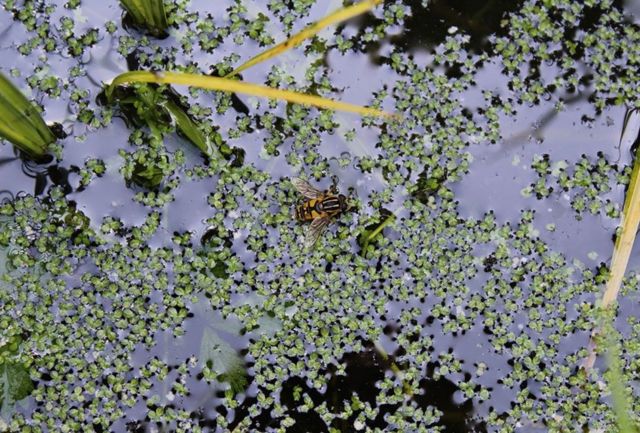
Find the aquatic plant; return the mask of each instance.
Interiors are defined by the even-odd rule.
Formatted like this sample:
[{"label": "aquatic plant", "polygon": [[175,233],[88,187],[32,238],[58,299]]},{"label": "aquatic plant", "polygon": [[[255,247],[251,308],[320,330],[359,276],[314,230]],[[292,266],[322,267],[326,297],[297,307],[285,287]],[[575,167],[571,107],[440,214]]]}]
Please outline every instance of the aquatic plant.
[{"label": "aquatic plant", "polygon": [[305,104],[327,109],[352,112],[367,116],[373,116],[391,118],[392,114],[374,108],[362,107],[344,102],[336,101],[312,95],[308,95],[297,92],[272,88],[230,79],[193,74],[169,72],[129,71],[116,76],[106,89],[106,96],[110,100],[114,90],[118,86],[129,82],[140,83],[173,84],[190,86],[233,93],[241,93],[275,99],[279,99],[300,104]]},{"label": "aquatic plant", "polygon": [[358,239],[358,243],[361,249],[361,254],[366,255],[369,247],[376,239],[377,237],[381,235],[385,227],[392,223],[395,219],[395,214],[385,210],[382,211],[380,217],[381,221],[376,224],[372,224],[368,226],[363,232],[359,234]]},{"label": "aquatic plant", "polygon": [[[587,374],[575,368],[587,353],[583,346],[598,316],[593,303],[607,277],[606,268],[590,266],[556,252],[540,231],[537,213],[526,208],[508,218],[490,211],[469,217],[456,190],[473,161],[472,153],[500,137],[500,117],[521,108],[514,100],[532,100],[544,75],[525,81],[533,94],[525,96],[514,74],[512,89],[482,91],[475,108],[464,104],[489,56],[471,54],[467,35],[458,31],[448,35],[427,62],[391,43],[381,43],[388,52],[378,60],[386,74],[371,98],[374,107],[391,106],[403,114],[403,122],[382,122],[294,104],[265,103],[191,88],[176,101],[181,110],[171,112],[168,84],[131,83],[112,92],[113,100],[141,91],[140,104],[126,102],[120,107],[139,116],[128,138],[109,118],[115,111],[92,102],[100,87],[86,78],[88,68],[74,56],[60,60],[72,73],[53,82],[42,68],[29,81],[44,103],[69,95],[77,140],[64,149],[82,167],[70,177],[108,207],[96,214],[83,190],[66,197],[59,188],[51,188],[38,198],[22,195],[0,207],[9,224],[0,231],[0,254],[10,265],[0,280],[0,339],[24,336],[10,362],[21,366],[36,386],[26,403],[0,422],[0,430],[127,431],[154,428],[170,431],[289,431],[310,426],[320,431],[532,431],[615,430],[614,411],[597,370]],[[126,34],[112,22],[99,26],[98,46],[117,39],[118,53],[136,69],[199,72],[205,55],[214,74],[224,76],[240,63],[236,48],[243,43],[269,45],[271,35],[299,24],[318,2],[273,0],[259,10],[260,2],[232,1],[227,15],[213,17],[207,10],[186,11],[181,1],[169,20],[177,23],[174,44]],[[369,63],[358,42],[384,39],[406,19],[406,3],[392,1],[376,14],[383,18],[356,38],[348,27],[308,43],[305,59],[263,70],[265,86],[322,95],[335,93],[340,79],[322,60],[347,52]],[[309,252],[300,247],[305,229],[290,219],[291,207],[298,197],[286,179],[295,173],[322,180],[337,174],[341,189],[352,189],[358,211],[344,215]],[[87,28],[64,23],[63,38],[45,3],[25,2],[24,12],[8,6],[32,40],[18,45],[38,48],[26,58],[35,63],[51,39],[60,53]],[[627,172],[589,155],[575,165],[567,161],[567,193],[576,196],[585,189],[595,202],[606,192],[591,181],[607,183]],[[640,324],[633,313],[619,338],[620,383],[636,385]],[[168,139],[182,121],[205,134],[221,133],[221,146],[202,147],[196,134],[187,140],[216,154],[208,159]],[[529,1],[514,16],[552,8],[554,25],[572,30],[573,10],[566,1]],[[127,182],[149,183],[150,190],[126,190],[113,201],[99,193],[122,183],[114,168],[119,153],[125,162],[119,167]],[[534,170],[550,178],[535,189],[543,193],[555,182],[552,157],[533,160]],[[533,21],[520,30],[530,36],[546,32],[549,23]],[[630,275],[621,289],[625,296],[638,296],[638,280]],[[246,148],[247,161],[234,154],[222,159],[224,145]],[[601,40],[621,48],[624,31],[612,36],[600,29]],[[640,401],[623,398],[622,413],[638,414]],[[218,316],[238,324],[232,332],[213,328]],[[597,4],[596,10],[615,20],[615,7]],[[514,62],[507,47],[497,61]],[[533,45],[515,50],[545,54]],[[574,3],[579,19],[590,11]],[[356,240],[370,242],[361,255]],[[634,30],[619,17],[620,28]]]},{"label": "aquatic plant", "polygon": [[205,155],[209,158],[213,158],[220,152],[226,155],[230,153],[229,147],[224,147],[220,135],[215,130],[206,135],[200,128],[198,124],[187,112],[180,102],[180,97],[168,87],[157,86],[140,83],[126,89],[118,87],[113,94],[109,94],[110,101],[118,105],[126,120],[139,127],[144,126],[149,129],[154,139],[162,141],[164,136],[170,129],[167,124],[169,120],[175,123],[175,128],[182,134]]},{"label": "aquatic plant", "polygon": [[9,141],[31,158],[38,158],[43,156],[47,153],[48,147],[57,139],[41,117],[39,109],[20,92],[5,75],[0,72],[0,137]]}]

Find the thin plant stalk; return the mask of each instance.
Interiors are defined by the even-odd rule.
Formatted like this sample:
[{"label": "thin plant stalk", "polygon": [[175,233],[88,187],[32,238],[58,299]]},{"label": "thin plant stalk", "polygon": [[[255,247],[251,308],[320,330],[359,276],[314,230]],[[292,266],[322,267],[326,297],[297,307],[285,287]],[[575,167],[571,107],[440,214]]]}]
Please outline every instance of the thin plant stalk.
[{"label": "thin plant stalk", "polygon": [[[630,408],[628,402],[631,396],[624,383],[622,356],[617,339],[620,335],[614,327],[615,305],[623,280],[640,222],[640,149],[636,152],[635,160],[622,214],[621,230],[615,244],[610,267],[610,272],[601,304],[602,313],[599,319],[599,323],[593,331],[588,346],[588,354],[583,364],[584,370],[590,370],[595,363],[597,347],[597,341],[604,345],[608,370],[605,375],[606,381],[611,394],[612,406],[619,433],[635,433],[639,431],[630,416]],[[630,110],[625,115],[620,142],[627,126],[631,113],[637,110]]]},{"label": "thin plant stalk", "polygon": [[57,139],[53,134],[40,115],[35,105],[24,96],[4,75],[0,72],[0,137],[9,141],[30,157],[37,158],[44,156],[47,152],[48,146]]},{"label": "thin plant stalk", "polygon": [[413,397],[413,390],[410,385],[406,380],[403,372],[394,361],[390,359],[389,355],[379,342],[376,341],[374,344],[376,351],[385,361],[389,363],[389,367],[398,379],[402,381],[403,389],[404,392],[407,397]]},{"label": "thin plant stalk", "polygon": [[393,114],[372,108],[365,107],[292,91],[276,89],[270,87],[224,78],[185,73],[137,71],[130,71],[116,76],[106,90],[106,96],[110,100],[114,89],[120,85],[135,82],[140,82],[183,85],[233,93],[239,93],[268,98],[284,100],[293,103],[303,104],[331,110],[351,112],[365,116],[384,117],[389,118],[394,116]]},{"label": "thin plant stalk", "polygon": [[297,46],[307,39],[311,38],[323,29],[331,25],[339,23],[366,12],[382,2],[382,0],[365,0],[356,4],[339,9],[319,20],[311,24],[298,33],[294,35],[287,40],[257,55],[226,75],[226,77],[231,77],[259,63],[263,62]]},{"label": "thin plant stalk", "polygon": [[[616,241],[611,261],[609,277],[606,284],[605,291],[601,303],[601,308],[606,309],[612,305],[616,300],[623,280],[640,222],[640,149],[636,152],[634,165],[631,176],[629,187],[627,191],[621,221],[621,229]],[[593,332],[588,347],[588,355],[582,366],[588,370],[592,368],[595,362],[596,352],[594,337],[602,331],[599,325]],[[625,115],[625,127],[629,119]]]}]

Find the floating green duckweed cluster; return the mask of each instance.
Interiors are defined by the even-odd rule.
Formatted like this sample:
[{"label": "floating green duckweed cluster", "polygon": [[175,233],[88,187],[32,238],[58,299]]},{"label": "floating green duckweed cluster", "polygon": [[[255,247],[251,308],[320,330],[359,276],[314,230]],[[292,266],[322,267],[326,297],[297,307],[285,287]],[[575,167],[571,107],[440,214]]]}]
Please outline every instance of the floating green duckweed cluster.
[{"label": "floating green duckweed cluster", "polygon": [[[404,117],[399,122],[364,119],[274,102],[238,101],[231,95],[193,90],[182,94],[190,115],[219,150],[205,158],[193,147],[173,150],[162,141],[180,128],[175,122],[147,121],[138,123],[106,152],[80,160],[78,190],[68,197],[55,187],[42,197],[21,196],[0,206],[0,431],[70,431],[290,431],[303,425],[314,431],[492,431],[610,431],[615,422],[599,369],[588,373],[578,369],[598,313],[594,305],[607,272],[603,266],[593,268],[559,254],[542,239],[534,210],[523,209],[508,223],[488,209],[475,218],[462,215],[454,188],[474,166],[469,144],[492,144],[500,139],[500,117],[515,112],[520,103],[543,103],[544,95],[589,84],[572,64],[583,60],[593,68],[594,108],[601,109],[609,103],[636,103],[638,31],[608,2],[530,1],[505,19],[506,36],[492,37],[493,47],[511,79],[508,92],[480,88],[474,108],[464,105],[465,95],[476,89],[476,75],[491,56],[468,51],[469,37],[457,31],[446,37],[426,62],[391,45],[381,62],[392,81],[371,91],[374,105],[392,107]],[[300,24],[317,4],[310,1],[270,2],[254,16],[251,2],[231,1],[225,14],[213,16],[182,2],[168,11],[169,37],[163,41],[123,31],[114,21],[81,25],[68,17],[56,17],[51,1],[4,3],[28,32],[19,50],[37,59],[26,83],[46,102],[69,97],[69,109],[85,137],[97,136],[113,122],[113,110],[93,103],[100,90],[87,80],[87,66],[78,60],[92,48],[118,41],[114,52],[143,68],[227,73],[242,62],[238,45],[268,45]],[[578,216],[587,211],[617,217],[617,208],[603,197],[614,184],[626,185],[628,173],[601,155],[583,157],[574,164],[543,156],[531,162],[539,178],[527,191],[543,200],[567,193]],[[312,39],[297,71],[275,63],[263,76],[268,85],[328,95],[337,92],[323,57],[326,50],[351,53],[403,23],[410,10],[398,0],[375,12],[383,21],[365,29],[361,41],[347,28],[330,37]],[[306,227],[291,220],[291,206],[301,198],[288,179],[299,172],[325,186],[339,169],[355,210],[340,217],[310,252],[302,246]],[[77,205],[99,183],[116,172],[131,189],[129,204],[145,209],[145,218],[106,216],[90,220]],[[640,327],[637,316],[625,310],[620,355],[621,380],[637,394]],[[49,74],[37,52],[64,53],[71,65],[69,78]],[[526,69],[553,59],[561,70],[551,83]],[[622,293],[628,300],[638,296],[638,280],[629,276]],[[346,151],[328,156],[326,141],[337,140]],[[204,195],[181,201],[195,184]],[[640,398],[628,402],[636,419],[640,409]],[[169,222],[185,215],[187,228]],[[64,152],[83,145],[66,140]],[[153,101],[166,103],[166,96],[151,93]],[[84,6],[70,1],[67,6],[81,12]],[[369,239],[361,252],[357,239]],[[359,134],[376,137],[366,143]]]},{"label": "floating green duckweed cluster", "polygon": [[534,157],[532,167],[539,177],[536,182],[523,190],[523,194],[528,195],[534,194],[539,199],[548,197],[552,194],[566,195],[578,219],[586,212],[596,215],[601,214],[614,218],[620,218],[620,206],[604,196],[612,189],[612,185],[628,185],[631,172],[631,167],[625,167],[621,170],[615,164],[611,164],[603,154],[599,152],[597,161],[593,161],[588,156],[584,155],[571,167],[567,161],[563,160],[551,162],[548,154]]},{"label": "floating green duckweed cluster", "polygon": [[[501,56],[505,70],[511,75],[510,86],[518,96],[518,100],[529,103],[538,103],[544,98],[559,89],[574,93],[592,84],[595,91],[592,97],[595,107],[600,110],[609,104],[625,104],[632,107],[640,106],[636,85],[640,77],[640,32],[637,26],[626,23],[621,11],[613,5],[612,0],[575,2],[568,0],[552,1],[526,1],[520,12],[510,15],[504,24],[507,34],[494,40],[495,51]],[[541,75],[541,66],[546,63],[552,63],[560,70],[550,79],[545,80]],[[584,74],[583,67],[590,71]]]}]

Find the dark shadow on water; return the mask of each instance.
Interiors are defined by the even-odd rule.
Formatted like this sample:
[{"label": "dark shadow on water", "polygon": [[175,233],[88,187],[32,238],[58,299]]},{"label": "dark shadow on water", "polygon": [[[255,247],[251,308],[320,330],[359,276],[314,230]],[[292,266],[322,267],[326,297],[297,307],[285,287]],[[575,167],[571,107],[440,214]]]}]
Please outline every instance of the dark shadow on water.
[{"label": "dark shadow on water", "polygon": [[35,196],[42,195],[48,188],[46,187],[56,186],[60,187],[65,195],[71,193],[73,189],[70,183],[69,178],[70,173],[77,173],[80,168],[73,166],[66,168],[57,164],[53,164],[51,159],[37,162],[32,160],[23,159],[22,166],[22,171],[26,176],[34,179],[35,183],[33,194]]},{"label": "dark shadow on water", "polygon": [[[280,403],[287,409],[286,414],[296,421],[295,425],[289,428],[287,432],[328,432],[330,427],[341,432],[357,432],[354,423],[357,418],[358,410],[347,419],[334,420],[328,427],[315,411],[300,411],[303,401],[300,396],[307,395],[317,407],[324,402],[331,413],[341,413],[344,409],[344,402],[351,400],[353,394],[357,395],[360,400],[378,408],[378,416],[367,424],[367,428],[376,428],[384,430],[388,426],[385,417],[396,412],[401,404],[389,404],[377,405],[376,397],[379,393],[376,383],[383,380],[390,367],[390,360],[383,357],[371,345],[364,352],[346,354],[339,363],[346,365],[345,375],[337,375],[335,366],[324,373],[329,376],[326,391],[322,393],[306,384],[306,379],[299,377],[292,377],[285,381],[280,394]],[[467,400],[457,403],[453,395],[460,390],[454,383],[444,378],[433,379],[433,374],[436,364],[428,364],[427,369],[427,376],[420,381],[420,389],[415,391],[411,399],[422,409],[434,408],[443,413],[438,422],[428,427],[440,426],[445,433],[486,433],[485,423],[477,423],[473,418],[474,411],[472,400]],[[253,421],[250,427],[251,431],[264,431],[279,424],[280,420],[272,418],[270,410],[263,410]],[[256,398],[249,398],[238,408],[232,429],[247,416],[249,407],[256,403]]]},{"label": "dark shadow on water", "polygon": [[[450,27],[456,27],[470,36],[470,47],[478,51],[485,51],[488,47],[487,37],[501,30],[500,23],[506,13],[518,10],[524,2],[523,0],[490,0],[486,1],[462,0],[431,0],[427,2],[420,0],[408,0],[403,3],[411,9],[411,16],[405,17],[404,31],[398,35],[388,37],[389,41],[402,51],[411,51],[417,49],[430,49],[443,41],[449,34]],[[359,31],[363,32],[368,27],[375,27],[383,22],[369,14],[360,19]],[[386,8],[396,2],[390,1],[385,1]],[[373,44],[370,48],[377,52],[377,47]],[[427,3],[426,8],[422,3]]]}]

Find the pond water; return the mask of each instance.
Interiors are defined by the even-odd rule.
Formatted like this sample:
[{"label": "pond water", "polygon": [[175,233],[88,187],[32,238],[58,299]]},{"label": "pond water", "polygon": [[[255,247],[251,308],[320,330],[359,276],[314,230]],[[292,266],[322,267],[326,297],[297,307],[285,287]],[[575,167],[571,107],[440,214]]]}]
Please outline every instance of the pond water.
[{"label": "pond water", "polygon": [[[168,2],[170,26],[165,39],[154,38],[132,24],[117,1],[5,1],[0,11],[0,71],[42,108],[45,121],[60,123],[67,136],[56,141],[51,162],[31,162],[6,141],[0,147],[0,274],[0,431],[225,432],[518,432],[615,431],[616,424],[604,355],[588,373],[580,369],[597,319],[596,303],[601,296],[640,131],[638,81],[640,57],[639,2],[386,0],[368,13],[322,31],[312,40],[241,73],[243,81],[305,92],[397,113],[400,119],[374,119],[245,96],[174,86],[172,94],[152,86],[124,91],[119,104],[106,105],[102,86],[126,70],[179,71],[221,75],[343,5],[339,2],[221,0]],[[630,387],[629,411],[636,422],[640,419],[638,284],[634,271],[640,264],[636,247],[621,294],[616,325],[623,381]],[[310,250],[302,245],[309,226],[292,218],[292,210],[302,199],[290,181],[299,175],[323,191],[333,185],[349,198],[352,209],[336,217]],[[153,108],[177,99],[212,140],[218,135],[225,145],[208,157],[179,133],[166,112],[157,118]],[[129,103],[144,96],[153,102],[145,106]]]}]

